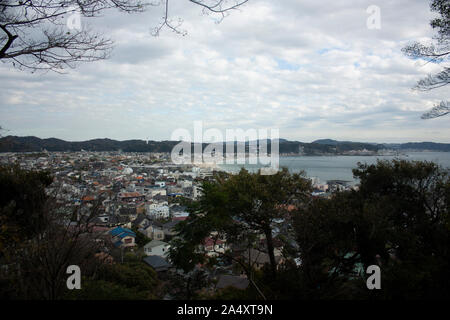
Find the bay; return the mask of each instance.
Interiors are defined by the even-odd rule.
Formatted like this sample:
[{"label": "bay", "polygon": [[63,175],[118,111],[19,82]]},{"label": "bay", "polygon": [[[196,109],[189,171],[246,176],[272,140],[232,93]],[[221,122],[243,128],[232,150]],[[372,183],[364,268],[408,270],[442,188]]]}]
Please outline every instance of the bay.
[{"label": "bay", "polygon": [[[342,155],[334,156],[281,156],[279,163],[280,167],[286,167],[292,173],[304,171],[308,177],[315,178],[318,183],[324,183],[328,180],[341,180],[348,181],[350,185],[359,182],[353,176],[352,169],[356,168],[358,162],[363,163],[372,164],[376,163],[378,159],[401,159],[413,161],[431,161],[436,163],[445,168],[450,168],[450,152],[406,152],[399,155],[387,156],[346,156]],[[231,173],[237,173],[243,167],[252,172],[255,172],[263,166],[254,164],[221,164],[218,168]]]}]

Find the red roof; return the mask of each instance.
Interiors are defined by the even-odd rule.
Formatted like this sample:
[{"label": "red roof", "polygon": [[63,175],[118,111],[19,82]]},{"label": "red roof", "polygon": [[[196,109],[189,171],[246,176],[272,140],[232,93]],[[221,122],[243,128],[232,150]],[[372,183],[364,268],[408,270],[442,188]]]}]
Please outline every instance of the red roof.
[{"label": "red roof", "polygon": [[92,232],[95,233],[105,232],[109,230],[109,228],[104,226],[93,226],[92,228]]},{"label": "red roof", "polygon": [[182,217],[174,217],[173,216],[172,221],[183,221],[187,219],[189,217],[185,216],[180,216]]},{"label": "red roof", "polygon": [[217,240],[210,238],[212,237],[209,237],[204,239],[204,245],[207,246],[212,246],[215,245],[213,244],[218,245],[225,243],[219,239],[215,239]]},{"label": "red roof", "polygon": [[297,209],[297,207],[291,204],[287,205],[281,205],[275,206],[280,209],[284,209],[288,211],[289,212],[290,212]]},{"label": "red roof", "polygon": [[138,192],[125,192],[120,195],[120,197],[125,198],[129,198],[142,197],[143,195]]}]

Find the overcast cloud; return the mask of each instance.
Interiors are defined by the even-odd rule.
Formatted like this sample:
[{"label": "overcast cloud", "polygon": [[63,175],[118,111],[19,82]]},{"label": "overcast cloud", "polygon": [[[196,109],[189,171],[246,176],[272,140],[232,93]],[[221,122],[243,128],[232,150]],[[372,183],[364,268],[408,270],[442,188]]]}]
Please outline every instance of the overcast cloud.
[{"label": "overcast cloud", "polygon": [[[0,125],[11,131],[6,134],[23,136],[34,135],[43,138],[54,137],[72,141],[96,138],[168,140],[176,128],[193,129],[193,121],[202,120],[205,128],[231,129],[240,128],[279,128],[281,138],[308,142],[320,138],[375,142],[433,141],[450,142],[450,117],[422,121],[419,116],[441,100],[450,99],[448,87],[420,93],[411,89],[420,78],[442,69],[439,65],[410,60],[402,54],[401,48],[411,41],[431,39],[433,32],[428,23],[432,17],[427,0],[365,1],[323,0],[251,0],[239,11],[235,11],[218,25],[212,16],[203,16],[200,8],[185,1],[172,1],[171,16],[184,18],[182,28],[189,32],[184,38],[165,29],[158,38],[151,35],[151,29],[158,24],[163,8],[152,8],[144,14],[130,15],[112,12],[97,20],[89,20],[95,29],[103,31],[115,41],[115,50],[109,60],[80,65],[63,76],[55,73],[37,74],[16,70],[5,64],[0,64]],[[367,29],[366,22],[369,14],[365,11],[371,4],[381,8],[381,29]]]}]

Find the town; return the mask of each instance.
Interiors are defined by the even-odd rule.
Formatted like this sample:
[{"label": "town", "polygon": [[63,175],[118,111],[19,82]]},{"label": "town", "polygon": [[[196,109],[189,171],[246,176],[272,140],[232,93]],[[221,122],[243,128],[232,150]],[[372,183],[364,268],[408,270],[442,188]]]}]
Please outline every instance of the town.
[{"label": "town", "polygon": [[[44,152],[37,153],[5,153],[0,156],[0,164],[5,165],[15,164],[26,170],[49,171],[55,181],[47,188],[47,194],[54,194],[57,202],[68,209],[76,207],[85,209],[100,201],[95,218],[91,223],[98,236],[95,240],[107,238],[110,246],[105,246],[103,256],[107,255],[110,262],[123,262],[124,256],[134,255],[139,257],[162,277],[168,272],[184,273],[173,266],[169,258],[170,242],[177,237],[176,225],[190,216],[184,203],[186,199],[197,200],[201,192],[201,185],[204,180],[210,178],[219,168],[210,166],[186,164],[180,165],[172,164],[169,153],[80,152]],[[218,239],[212,234],[204,240],[200,250],[214,262],[207,267],[201,266],[215,284],[211,291],[213,292],[230,286],[239,289],[244,289],[250,284],[244,272],[229,259],[222,258],[222,253],[242,254],[242,248],[235,248],[227,245],[226,239]],[[275,256],[278,265],[285,262],[283,255],[283,243],[276,236],[289,237],[289,222],[279,218],[274,227]],[[313,191],[312,197],[329,197],[332,192],[351,188],[343,181],[331,181],[327,184],[320,184],[317,179],[312,178]],[[264,246],[264,235],[260,235],[260,248],[250,249],[245,255],[258,270],[270,261]],[[140,237],[147,241],[136,241]],[[300,263],[297,258],[294,263]]]}]

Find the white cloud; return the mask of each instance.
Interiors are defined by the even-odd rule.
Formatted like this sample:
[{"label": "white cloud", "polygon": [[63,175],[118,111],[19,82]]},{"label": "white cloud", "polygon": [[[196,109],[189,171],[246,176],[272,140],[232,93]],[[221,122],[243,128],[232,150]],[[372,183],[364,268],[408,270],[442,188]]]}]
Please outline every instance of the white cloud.
[{"label": "white cloud", "polygon": [[[419,65],[402,54],[401,49],[408,41],[431,38],[432,32],[429,23],[431,16],[427,2],[421,0],[377,1],[319,1],[251,1],[239,11],[234,12],[218,25],[210,17],[202,16],[199,8],[183,2],[174,2],[173,14],[184,19],[183,28],[190,32],[185,38],[166,30],[158,37],[152,37],[149,32],[159,21],[161,13],[157,7],[141,15],[112,14],[93,22],[93,26],[110,35],[117,44],[110,60],[81,65],[65,75],[48,73],[39,75],[16,71],[5,65],[0,65],[0,76],[3,86],[0,96],[1,125],[9,129],[11,134],[80,140],[101,137],[120,139],[169,139],[173,130],[182,127],[192,130],[194,120],[202,120],[206,127],[215,127],[224,131],[228,128],[279,128],[281,137],[309,142],[319,137],[368,141],[385,141],[428,140],[446,142],[450,134],[447,119],[419,120],[420,114],[442,99],[449,98],[445,88],[425,93],[410,90],[419,78],[440,69],[434,64]],[[372,3],[381,8],[381,30],[370,30],[366,28],[367,8]]]}]

